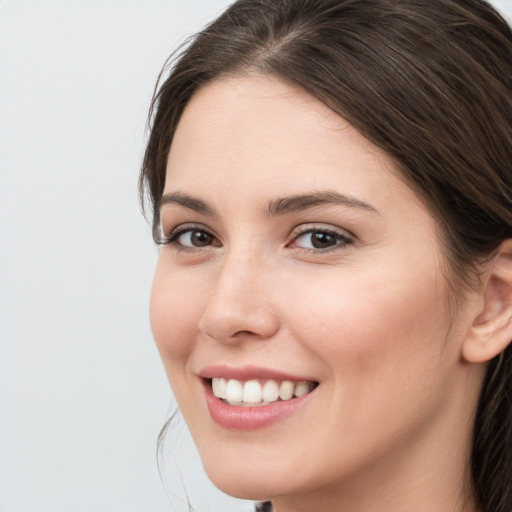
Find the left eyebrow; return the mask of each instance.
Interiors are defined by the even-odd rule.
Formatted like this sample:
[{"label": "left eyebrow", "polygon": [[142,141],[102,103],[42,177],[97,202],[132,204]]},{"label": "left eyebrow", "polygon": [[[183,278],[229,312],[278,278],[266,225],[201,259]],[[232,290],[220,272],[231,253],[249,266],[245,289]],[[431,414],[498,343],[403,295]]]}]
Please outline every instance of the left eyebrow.
[{"label": "left eyebrow", "polygon": [[179,192],[174,193],[164,194],[157,204],[157,209],[159,212],[163,205],[168,204],[178,204],[184,207],[202,214],[208,215],[214,217],[218,216],[214,209],[201,199]]},{"label": "left eyebrow", "polygon": [[334,204],[354,208],[361,209],[378,214],[378,212],[373,206],[358,199],[338,193],[339,192],[327,190],[328,191],[321,191],[304,194],[292,195],[270,201],[267,205],[267,211],[269,215],[280,215],[307,209],[322,205]]}]

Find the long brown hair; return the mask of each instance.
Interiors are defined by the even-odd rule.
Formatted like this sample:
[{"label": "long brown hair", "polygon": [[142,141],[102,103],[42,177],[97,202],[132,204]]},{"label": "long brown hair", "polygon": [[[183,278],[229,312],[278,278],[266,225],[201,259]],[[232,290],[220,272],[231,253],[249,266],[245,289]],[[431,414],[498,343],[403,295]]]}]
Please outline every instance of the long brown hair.
[{"label": "long brown hair", "polygon": [[[158,237],[159,219],[157,204],[163,194],[167,157],[182,111],[200,86],[222,76],[252,71],[273,75],[299,86],[335,111],[394,159],[403,177],[424,201],[439,224],[455,292],[472,283],[478,264],[495,250],[503,240],[512,236],[512,33],[505,20],[485,1],[477,0],[238,0],[199,34],[166,66],[170,71],[155,94],[150,113],[151,127],[140,178],[141,194],[147,191],[153,208],[153,233]],[[471,461],[474,494],[481,512],[512,512],[512,346],[498,357],[489,363],[475,421]]]}]

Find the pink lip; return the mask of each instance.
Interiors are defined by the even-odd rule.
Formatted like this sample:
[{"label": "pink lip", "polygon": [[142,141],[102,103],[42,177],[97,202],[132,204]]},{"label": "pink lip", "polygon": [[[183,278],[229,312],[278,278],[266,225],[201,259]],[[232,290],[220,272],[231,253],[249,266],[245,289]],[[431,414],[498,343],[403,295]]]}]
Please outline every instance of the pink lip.
[{"label": "pink lip", "polygon": [[272,379],[280,381],[286,380],[293,381],[315,381],[315,379],[304,376],[295,376],[278,371],[254,366],[246,366],[239,368],[230,367],[226,365],[216,365],[203,368],[198,374],[201,378],[208,379],[217,377],[219,378],[223,377],[229,379],[235,379],[245,381],[255,379]]},{"label": "pink lip", "polygon": [[231,378],[239,380],[267,379],[299,381],[306,380],[313,381],[313,379],[288,375],[281,372],[255,367],[233,368],[221,365],[204,368],[199,374],[203,381],[207,405],[211,418],[219,425],[225,428],[239,430],[253,430],[269,426],[292,415],[297,410],[307,404],[314,391],[300,397],[284,401],[277,401],[264,406],[250,407],[242,407],[229,405],[213,395],[210,384],[206,379],[217,377]]}]

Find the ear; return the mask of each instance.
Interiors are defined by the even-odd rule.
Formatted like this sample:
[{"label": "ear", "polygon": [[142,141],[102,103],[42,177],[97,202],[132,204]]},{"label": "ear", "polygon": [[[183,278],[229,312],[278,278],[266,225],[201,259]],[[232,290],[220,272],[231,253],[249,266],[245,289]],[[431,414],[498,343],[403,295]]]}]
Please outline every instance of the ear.
[{"label": "ear", "polygon": [[501,244],[497,253],[489,263],[482,276],[481,301],[479,301],[479,309],[468,334],[463,343],[462,350],[462,356],[467,362],[478,363],[489,361],[505,349],[510,343],[512,339],[512,239],[508,239]]}]

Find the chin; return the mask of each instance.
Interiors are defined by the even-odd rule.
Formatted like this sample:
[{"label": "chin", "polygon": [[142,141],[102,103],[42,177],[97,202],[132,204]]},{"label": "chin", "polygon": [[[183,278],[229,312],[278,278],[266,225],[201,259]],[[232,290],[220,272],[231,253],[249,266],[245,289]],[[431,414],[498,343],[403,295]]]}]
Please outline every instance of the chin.
[{"label": "chin", "polygon": [[314,491],[323,486],[316,476],[303,471],[307,465],[296,461],[289,467],[283,467],[279,465],[279,457],[277,453],[273,461],[267,464],[257,460],[254,464],[248,463],[249,457],[244,457],[237,460],[222,459],[209,460],[203,457],[203,464],[207,475],[214,485],[223,492],[235,498],[254,501],[265,501],[274,499],[281,496],[292,496]]},{"label": "chin", "polygon": [[277,474],[270,468],[263,467],[259,464],[252,466],[233,465],[226,461],[222,462],[216,460],[211,463],[203,462],[206,473],[213,484],[224,493],[239,499],[258,501],[262,501],[269,500],[276,496],[286,494],[294,490],[286,488],[290,485],[291,478],[288,473],[284,476],[281,474]]},{"label": "chin", "polygon": [[237,481],[226,481],[223,477],[219,480],[210,477],[213,484],[224,493],[238,499],[253,501],[270,501],[277,496],[288,495],[287,490],[273,484],[269,485],[269,482],[261,482],[249,481],[249,479],[245,479]]}]

